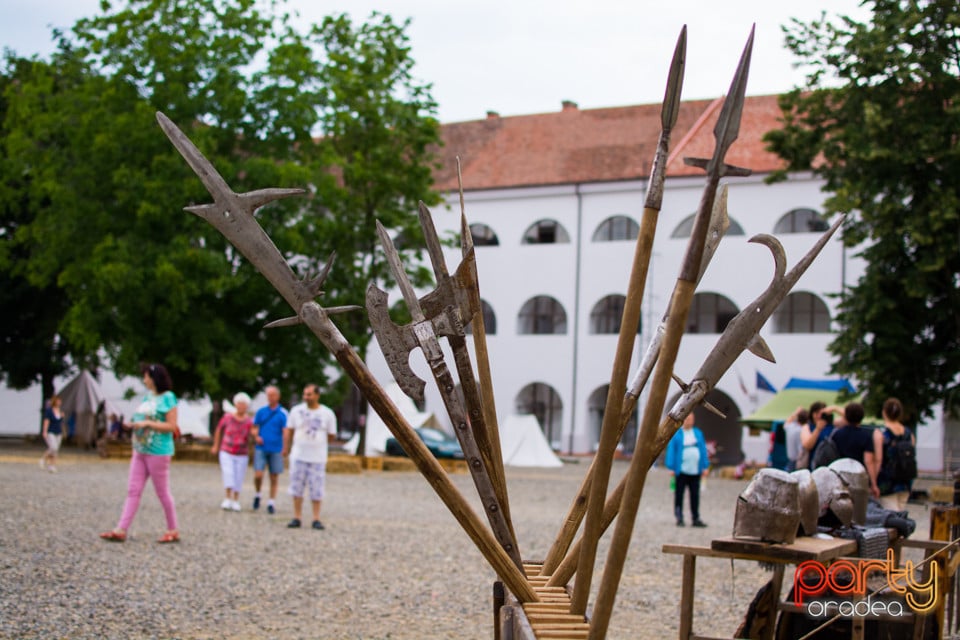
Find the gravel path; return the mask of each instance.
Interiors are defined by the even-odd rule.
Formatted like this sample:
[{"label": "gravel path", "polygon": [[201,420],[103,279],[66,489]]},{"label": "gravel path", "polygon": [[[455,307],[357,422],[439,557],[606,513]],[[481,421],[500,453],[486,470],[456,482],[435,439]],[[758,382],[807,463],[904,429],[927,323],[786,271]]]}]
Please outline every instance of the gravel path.
[{"label": "gravel path", "polygon": [[[178,545],[156,545],[154,539],[166,528],[158,501],[149,486],[126,544],[109,544],[96,536],[116,523],[125,493],[127,462],[68,454],[56,475],[42,472],[36,462],[40,449],[8,456],[0,449],[0,483],[7,488],[0,501],[0,638],[336,638],[351,639],[492,638],[491,589],[495,576],[426,483],[417,473],[366,472],[362,475],[330,475],[322,514],[327,530],[286,529],[291,512],[284,474],[276,516],[249,510],[253,484],[250,471],[241,514],[218,509],[222,496],[218,469],[214,464],[174,462],[172,484],[184,540]],[[648,481],[608,637],[613,638],[663,638],[677,635],[681,558],[660,553],[662,543],[705,544],[732,531],[734,501],[746,482],[710,478],[703,496],[702,515],[709,529],[675,528],[667,472],[654,468]],[[553,470],[508,469],[512,510],[524,559],[542,559],[587,468],[584,462]],[[702,559],[698,564],[695,630],[714,635],[733,634],[755,591],[766,581],[768,575],[753,562]],[[468,474],[450,477],[466,495],[475,495]],[[921,533],[929,520],[922,506],[910,506]],[[609,535],[601,543],[595,583],[599,580]],[[626,463],[614,464],[615,480],[626,471]]]}]

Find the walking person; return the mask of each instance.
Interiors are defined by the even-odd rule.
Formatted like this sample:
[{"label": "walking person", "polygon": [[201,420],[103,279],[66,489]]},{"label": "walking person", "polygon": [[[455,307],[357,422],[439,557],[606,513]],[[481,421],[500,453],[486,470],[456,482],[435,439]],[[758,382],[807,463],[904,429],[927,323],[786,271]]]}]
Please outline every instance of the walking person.
[{"label": "walking person", "polygon": [[259,509],[261,502],[261,491],[265,469],[269,471],[269,497],[266,508],[267,512],[271,515],[275,513],[275,502],[279,481],[279,476],[283,471],[284,466],[283,455],[283,434],[288,418],[288,411],[280,405],[280,390],[275,386],[268,386],[265,390],[268,405],[257,410],[254,420],[254,435],[256,444],[254,452],[254,482],[255,494],[252,505],[254,510]]},{"label": "walking person", "polygon": [[144,386],[147,390],[137,411],[133,414],[131,423],[124,424],[124,428],[133,430],[133,450],[129,471],[127,495],[119,522],[114,529],[100,534],[101,539],[116,542],[123,542],[136,513],[148,478],[152,479],[155,491],[165,514],[167,530],[156,542],[163,543],[174,543],[180,540],[174,501],[169,486],[170,463],[174,452],[174,433],[177,428],[177,399],[172,390],[172,382],[166,368],[161,364],[150,364],[141,366]]},{"label": "walking person", "polygon": [[61,409],[61,398],[55,394],[50,400],[50,406],[45,409],[42,425],[42,437],[47,447],[39,462],[41,468],[53,473],[57,473],[56,459],[62,441],[64,420],[64,416]]},{"label": "walking person", "polygon": [[291,474],[289,492],[293,499],[293,518],[288,524],[288,528],[300,528],[304,495],[308,490],[312,508],[312,529],[323,530],[324,526],[319,519],[321,504],[325,491],[325,470],[328,454],[328,443],[335,441],[337,432],[337,419],[332,410],[320,403],[320,390],[316,384],[307,384],[303,391],[303,402],[291,409],[284,433],[283,456],[291,458]]},{"label": "walking person", "polygon": [[248,412],[251,399],[245,392],[238,392],[233,398],[234,412],[223,415],[216,428],[211,453],[218,456],[225,493],[225,498],[221,504],[221,509],[237,512],[241,511],[239,497],[249,459],[248,446],[253,431],[253,421]]},{"label": "walking person", "polygon": [[882,433],[882,452],[877,484],[880,491],[880,502],[884,508],[896,511],[905,511],[912,487],[913,480],[917,477],[916,450],[916,439],[911,430],[902,423],[903,407],[897,398],[888,398],[884,403],[882,410],[884,429]]},{"label": "walking person", "polygon": [[668,444],[666,451],[665,465],[674,477],[675,491],[675,509],[676,525],[680,527],[684,526],[683,511],[683,497],[686,490],[690,492],[690,505],[693,527],[704,527],[708,526],[700,519],[699,509],[700,479],[706,475],[710,464],[705,440],[701,430],[694,426],[695,417],[692,411],[685,418],[681,429],[676,432]]},{"label": "walking person", "polygon": [[800,468],[807,468],[812,471],[814,467],[814,457],[818,446],[826,439],[830,437],[834,429],[834,414],[839,414],[842,410],[836,406],[826,406],[822,401],[817,401],[811,404],[808,413],[808,423],[801,425],[800,437],[802,449],[797,461],[806,462]]}]

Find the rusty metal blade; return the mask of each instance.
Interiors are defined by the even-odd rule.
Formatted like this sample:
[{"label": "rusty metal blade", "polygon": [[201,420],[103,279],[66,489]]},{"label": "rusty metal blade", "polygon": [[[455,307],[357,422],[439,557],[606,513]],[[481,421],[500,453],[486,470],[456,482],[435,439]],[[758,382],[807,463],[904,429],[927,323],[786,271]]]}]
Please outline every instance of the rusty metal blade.
[{"label": "rusty metal blade", "polygon": [[716,124],[714,131],[716,142],[715,152],[707,168],[707,173],[712,174],[718,170],[722,170],[723,159],[732,143],[738,138],[752,51],[755,29],[755,24],[751,29],[748,39],[743,51],[736,71]]},{"label": "rusty metal blade", "polygon": [[425,204],[421,200],[418,207],[418,213],[420,224],[424,234],[425,243],[430,257],[433,268],[439,284],[440,280],[449,275],[443,254],[439,238],[430,211]]},{"label": "rusty metal blade", "polygon": [[424,316],[419,301],[400,260],[399,254],[387,231],[378,220],[376,224],[376,229],[392,273],[407,305],[412,317],[415,322],[423,322]]},{"label": "rusty metal blade", "polygon": [[675,124],[677,119],[681,102],[681,93],[685,68],[687,33],[687,28],[685,24],[682,28],[676,44],[668,76],[668,80],[661,112],[661,124],[663,130],[670,131]]}]

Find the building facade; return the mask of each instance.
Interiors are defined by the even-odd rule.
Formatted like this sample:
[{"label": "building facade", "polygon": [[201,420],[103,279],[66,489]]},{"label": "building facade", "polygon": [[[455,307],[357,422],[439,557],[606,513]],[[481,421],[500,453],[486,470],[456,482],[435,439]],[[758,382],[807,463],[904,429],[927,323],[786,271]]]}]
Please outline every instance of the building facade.
[{"label": "building facade", "polygon": [[[460,210],[455,158],[461,158],[466,215],[473,233],[499,419],[513,413],[536,415],[552,448],[563,453],[590,453],[597,445],[625,294],[643,209],[648,174],[659,130],[659,105],[581,111],[570,102],[558,113],[504,118],[491,112],[485,120],[444,125],[443,167],[436,178],[447,200],[432,212],[442,238],[459,233]],[[775,95],[747,98],[740,137],[728,153],[727,162],[754,170],[750,177],[726,179],[730,227],[696,293],[675,368],[676,375],[689,380],[716,342],[727,322],[766,289],[773,276],[773,259],[767,247],[747,242],[755,234],[772,234],[784,245],[790,269],[815,243],[827,226],[819,214],[824,198],[822,181],[809,174],[794,174],[782,182],[767,184],[764,179],[781,165],[779,159],[763,150],[762,134],[777,126],[778,109]],[[760,332],[778,360],[774,365],[745,352],[719,382],[709,399],[728,416],[724,421],[698,408],[697,421],[717,447],[718,463],[765,462],[769,435],[752,433],[735,421],[772,397],[756,389],[757,372],[779,388],[792,377],[829,378],[831,329],[842,291],[862,274],[863,264],[834,237]],[[713,150],[713,130],[721,100],[684,102],[674,134],[662,208],[642,304],[642,314],[631,369],[635,369],[661,318],[671,294],[705,182],[702,171],[683,165],[683,156],[709,157]],[[918,445],[922,469],[941,469],[941,435],[925,430]],[[388,381],[390,374],[375,345],[367,355],[375,375]],[[445,417],[441,399],[428,383],[425,408]],[[429,381],[429,370],[418,353],[410,360],[415,373]],[[629,453],[636,436],[635,419],[620,445]],[[451,271],[460,259],[460,249],[450,248],[445,255]]]}]

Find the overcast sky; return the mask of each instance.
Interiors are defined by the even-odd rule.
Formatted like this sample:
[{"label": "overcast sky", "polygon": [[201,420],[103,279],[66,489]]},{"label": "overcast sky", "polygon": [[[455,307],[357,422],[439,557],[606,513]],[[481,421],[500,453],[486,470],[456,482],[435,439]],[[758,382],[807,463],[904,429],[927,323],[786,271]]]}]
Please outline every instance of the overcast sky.
[{"label": "overcast sky", "polygon": [[[783,92],[800,83],[803,74],[793,68],[794,59],[784,47],[781,26],[794,17],[808,21],[825,11],[864,18],[869,14],[854,0],[662,0],[590,0],[582,3],[565,0],[402,0],[331,2],[327,0],[289,0],[305,21],[318,22],[325,14],[342,11],[345,4],[355,19],[363,19],[375,10],[414,20],[409,30],[417,78],[431,83],[443,123],[483,118],[489,109],[504,116],[558,111],[563,100],[573,100],[583,109],[658,102],[662,99],[670,57],[682,24],[688,24],[688,53],[683,95],[684,99],[713,98],[725,93],[752,23],[758,25],[747,94],[758,95]],[[69,28],[78,17],[97,15],[101,0],[3,0],[3,17],[0,21],[0,45],[23,55],[46,55],[52,50],[51,27]]]}]

